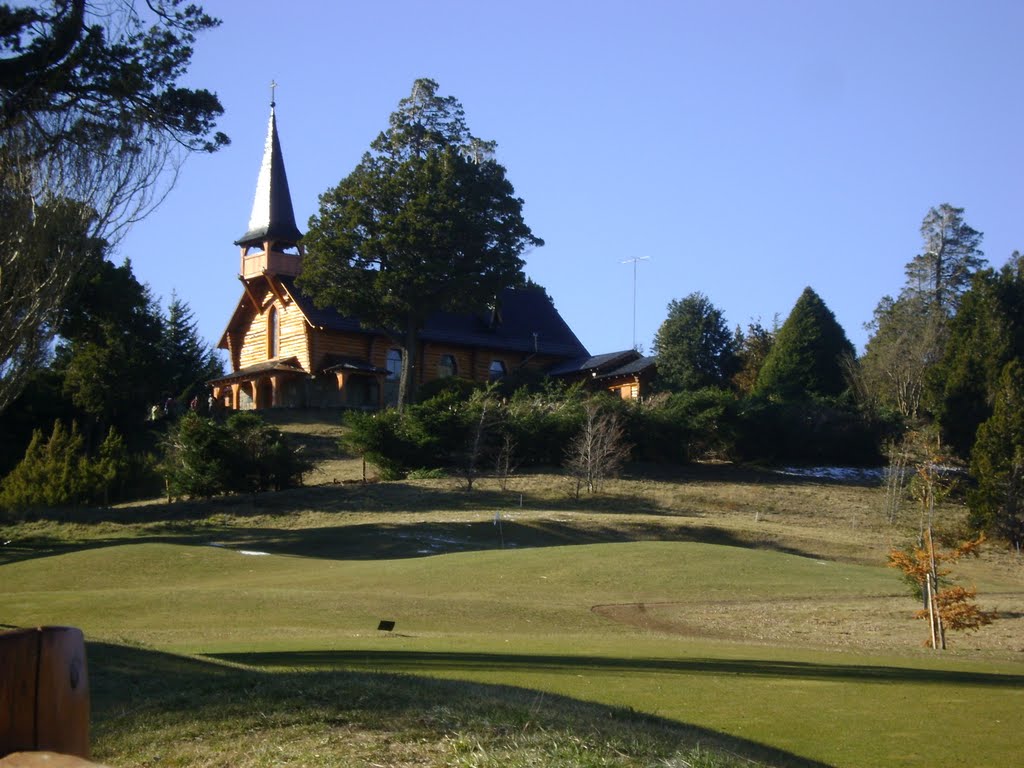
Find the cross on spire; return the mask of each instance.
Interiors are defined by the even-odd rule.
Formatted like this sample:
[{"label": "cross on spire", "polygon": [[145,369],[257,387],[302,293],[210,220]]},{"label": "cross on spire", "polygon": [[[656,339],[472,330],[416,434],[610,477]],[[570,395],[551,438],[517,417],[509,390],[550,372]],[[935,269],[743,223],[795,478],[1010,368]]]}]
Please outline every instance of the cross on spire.
[{"label": "cross on spire", "polygon": [[278,86],[275,79],[274,81],[273,78],[270,84],[271,94],[271,107],[276,106],[275,97],[275,91]]}]

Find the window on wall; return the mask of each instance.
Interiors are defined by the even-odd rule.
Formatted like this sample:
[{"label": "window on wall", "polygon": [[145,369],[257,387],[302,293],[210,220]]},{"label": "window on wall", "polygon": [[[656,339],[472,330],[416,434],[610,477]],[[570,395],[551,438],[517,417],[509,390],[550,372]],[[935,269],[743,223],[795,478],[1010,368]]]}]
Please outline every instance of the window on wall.
[{"label": "window on wall", "polygon": [[400,379],[402,357],[402,352],[398,349],[389,349],[386,358],[387,380],[392,381]]},{"label": "window on wall", "polygon": [[457,368],[454,356],[450,355],[442,355],[439,360],[438,367],[438,377],[441,378],[454,377],[457,373]]},{"label": "window on wall", "polygon": [[268,312],[267,321],[267,349],[269,358],[276,358],[279,354],[279,319],[276,307],[272,306]]},{"label": "window on wall", "polygon": [[493,360],[490,365],[489,370],[489,381],[494,382],[504,378],[507,372],[503,361],[497,360]]}]

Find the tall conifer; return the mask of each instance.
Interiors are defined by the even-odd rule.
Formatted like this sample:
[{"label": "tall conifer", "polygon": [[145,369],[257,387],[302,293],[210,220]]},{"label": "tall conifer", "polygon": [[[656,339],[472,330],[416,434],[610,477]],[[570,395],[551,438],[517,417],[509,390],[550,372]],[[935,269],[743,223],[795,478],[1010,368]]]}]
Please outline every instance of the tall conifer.
[{"label": "tall conifer", "polygon": [[817,396],[834,397],[842,393],[847,387],[842,360],[854,356],[854,348],[825,302],[808,286],[800,296],[789,316],[781,328],[758,376],[755,393],[786,400],[810,399]]}]

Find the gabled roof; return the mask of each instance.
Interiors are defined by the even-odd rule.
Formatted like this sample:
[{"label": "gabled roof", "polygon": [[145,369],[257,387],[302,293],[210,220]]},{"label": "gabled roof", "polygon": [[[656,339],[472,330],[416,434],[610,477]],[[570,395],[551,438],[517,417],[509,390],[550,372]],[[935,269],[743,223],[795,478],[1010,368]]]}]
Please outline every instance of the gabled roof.
[{"label": "gabled roof", "polygon": [[[588,352],[543,293],[532,288],[506,289],[499,296],[501,322],[495,322],[493,310],[487,309],[479,313],[458,313],[436,312],[429,316],[420,334],[421,340],[545,355],[587,357]],[[371,330],[362,327],[357,318],[342,315],[330,308],[319,308],[296,286],[293,277],[277,276],[311,325],[329,330],[352,332],[367,332]]]},{"label": "gabled roof", "polygon": [[276,126],[275,106],[272,102],[263,158],[258,178],[254,201],[247,232],[235,243],[241,247],[258,245],[266,241],[276,241],[284,245],[294,245],[303,237],[296,225],[285,168]]}]

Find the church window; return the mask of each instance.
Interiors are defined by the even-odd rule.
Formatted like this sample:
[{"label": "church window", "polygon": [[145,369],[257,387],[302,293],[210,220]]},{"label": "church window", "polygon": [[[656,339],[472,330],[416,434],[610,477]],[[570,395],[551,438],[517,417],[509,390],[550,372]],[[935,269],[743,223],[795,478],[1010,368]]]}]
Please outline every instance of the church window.
[{"label": "church window", "polygon": [[393,348],[388,350],[386,360],[387,380],[397,380],[400,376],[402,360],[402,352],[398,349]]},{"label": "church window", "polygon": [[267,320],[268,358],[276,358],[279,354],[279,319],[276,307],[272,306],[268,313]]},{"label": "church window", "polygon": [[502,360],[492,360],[489,369],[489,381],[494,382],[504,378],[506,374],[506,367]]},{"label": "church window", "polygon": [[438,377],[443,378],[454,377],[457,373],[457,366],[454,356],[447,354],[445,355],[441,355],[438,365]]}]

